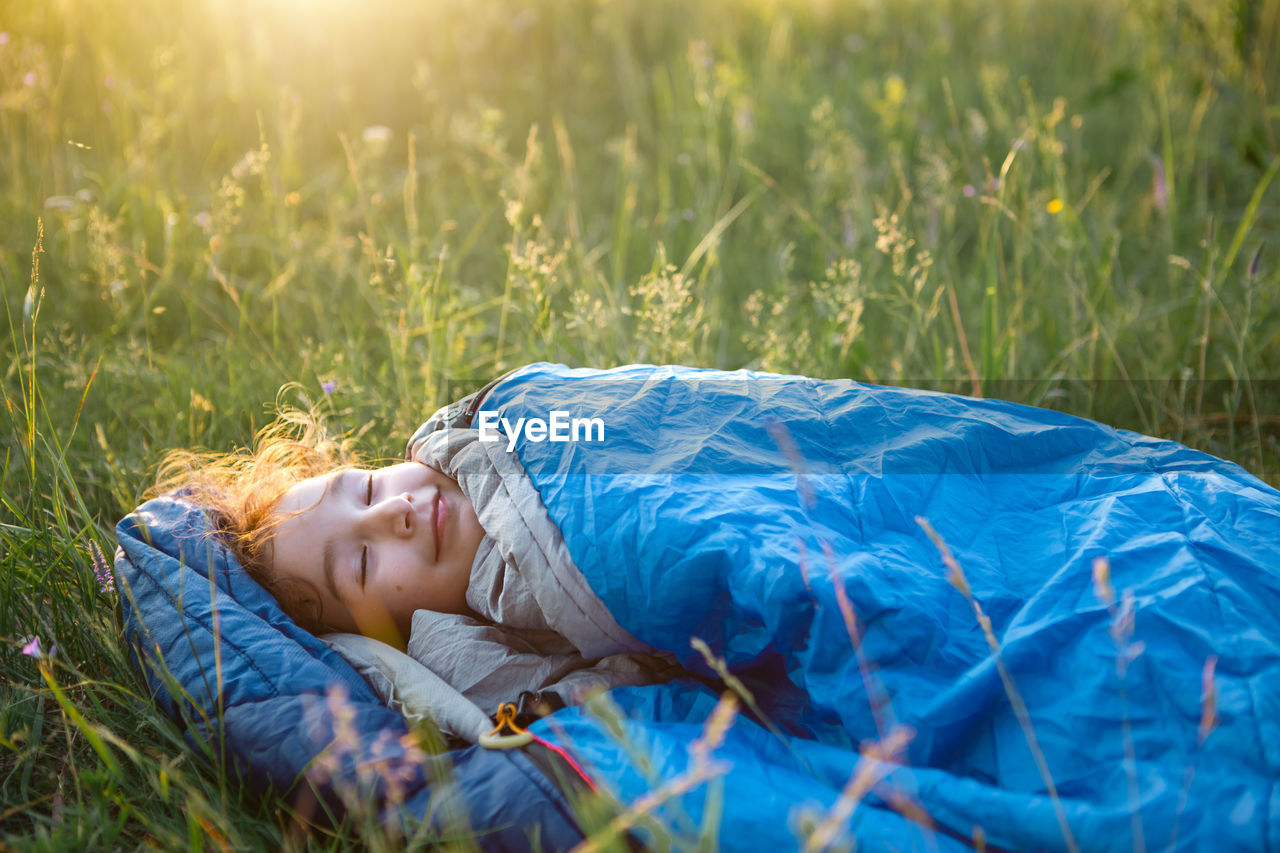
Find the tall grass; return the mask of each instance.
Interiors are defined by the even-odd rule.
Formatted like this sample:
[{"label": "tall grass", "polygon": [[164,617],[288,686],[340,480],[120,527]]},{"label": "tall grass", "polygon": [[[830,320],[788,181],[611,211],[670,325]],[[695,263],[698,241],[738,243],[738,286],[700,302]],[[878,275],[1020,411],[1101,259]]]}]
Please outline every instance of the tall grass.
[{"label": "tall grass", "polygon": [[[396,455],[413,426],[449,397],[514,365],[542,358],[592,366],[671,361],[915,384],[1049,405],[1192,444],[1235,460],[1280,484],[1280,180],[1280,1],[1071,0],[786,2],[782,0],[469,2],[52,0],[0,5],[0,277],[8,329],[0,439],[0,820],[6,841],[40,847],[279,847],[287,820],[198,762],[148,700],[117,642],[110,594],[98,591],[87,544],[112,552],[111,524],[138,502],[163,448],[244,444],[279,391],[317,403],[375,454]],[[32,634],[59,645],[47,681],[20,648]]]}]

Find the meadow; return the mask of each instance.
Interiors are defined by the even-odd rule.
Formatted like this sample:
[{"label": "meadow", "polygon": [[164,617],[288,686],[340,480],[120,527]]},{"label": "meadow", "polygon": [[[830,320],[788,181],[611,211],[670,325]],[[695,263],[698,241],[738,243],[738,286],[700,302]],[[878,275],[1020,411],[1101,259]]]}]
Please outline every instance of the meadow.
[{"label": "meadow", "polygon": [[[201,760],[152,704],[118,640],[114,593],[99,588],[90,546],[114,553],[113,524],[141,500],[167,448],[243,446],[281,404],[315,407],[373,457],[398,457],[410,432],[432,411],[512,367],[540,359],[601,368],[638,361],[754,369],[925,387],[1049,406],[1188,444],[1235,461],[1280,486],[1280,2],[1276,0],[705,0],[490,0],[179,0],[0,2],[0,282],[6,314],[0,440],[0,840],[19,849],[279,849],[283,844],[335,849],[374,837],[358,821],[306,841],[290,833],[286,817]],[[22,649],[35,634],[58,651],[43,669]]]}]

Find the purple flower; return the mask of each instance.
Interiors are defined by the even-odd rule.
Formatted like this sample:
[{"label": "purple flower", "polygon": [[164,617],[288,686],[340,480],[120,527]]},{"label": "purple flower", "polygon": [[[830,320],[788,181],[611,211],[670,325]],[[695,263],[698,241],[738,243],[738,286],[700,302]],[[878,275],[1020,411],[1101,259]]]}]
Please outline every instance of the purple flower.
[{"label": "purple flower", "polygon": [[89,543],[90,554],[95,576],[98,582],[100,591],[106,593],[115,592],[114,574],[96,543],[90,538]]},{"label": "purple flower", "polygon": [[56,653],[57,648],[55,644],[51,645],[47,653],[43,649],[38,635],[32,637],[28,643],[22,648],[22,653],[30,657],[53,657]]},{"label": "purple flower", "polygon": [[1260,260],[1265,244],[1260,244],[1253,255],[1247,269],[1247,274],[1249,282],[1256,279],[1260,264]]},{"label": "purple flower", "polygon": [[330,395],[334,392],[336,386],[334,382],[330,380],[325,380],[320,384],[325,394]]},{"label": "purple flower", "polygon": [[966,198],[970,198],[975,197],[976,191],[973,185],[969,184],[965,184],[962,189],[963,194]]},{"label": "purple flower", "polygon": [[1153,181],[1152,192],[1155,205],[1162,214],[1166,211],[1168,202],[1168,189],[1165,166],[1162,159],[1158,155],[1148,154],[1153,170]]}]

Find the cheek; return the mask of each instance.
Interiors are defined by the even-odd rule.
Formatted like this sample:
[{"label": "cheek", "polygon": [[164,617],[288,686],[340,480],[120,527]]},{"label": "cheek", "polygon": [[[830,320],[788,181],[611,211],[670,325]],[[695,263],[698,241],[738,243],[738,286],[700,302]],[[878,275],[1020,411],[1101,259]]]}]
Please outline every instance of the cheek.
[{"label": "cheek", "polygon": [[480,529],[477,512],[474,506],[465,497],[460,495],[460,498],[463,503],[461,520],[464,527],[470,530],[476,530]]}]

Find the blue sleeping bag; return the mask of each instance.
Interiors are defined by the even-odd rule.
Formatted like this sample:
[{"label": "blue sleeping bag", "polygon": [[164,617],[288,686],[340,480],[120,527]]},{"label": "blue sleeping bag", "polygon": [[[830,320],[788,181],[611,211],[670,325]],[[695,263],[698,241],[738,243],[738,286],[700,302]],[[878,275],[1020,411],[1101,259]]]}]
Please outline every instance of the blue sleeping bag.
[{"label": "blue sleeping bag", "polygon": [[[806,817],[830,810],[858,767],[858,744],[909,735],[894,765],[873,769],[885,777],[859,798],[849,829],[860,850],[969,849],[978,837],[991,849],[1026,850],[1275,850],[1280,839],[1280,494],[1237,466],[1178,445],[1034,407],[850,382],[647,366],[600,371],[532,364],[491,388],[479,407],[514,426],[520,418],[545,420],[600,419],[605,440],[540,441],[541,432],[518,431],[512,444],[591,587],[623,627],[697,671],[708,669],[689,641],[697,636],[743,678],[778,735],[744,718],[728,734],[722,756],[731,766],[717,794],[705,785],[668,805],[696,828],[710,802],[723,812],[719,841],[727,850],[795,846]],[[572,708],[537,725],[538,732],[573,746],[629,801],[689,771],[688,744],[700,736],[712,699],[680,685],[612,691],[654,766],[641,773],[592,717]],[[918,517],[938,532],[964,574],[954,579]],[[985,615],[1013,690],[1007,689],[965,585]],[[1216,721],[1200,744],[1207,666]],[[1096,558],[1109,563],[1109,584],[1094,584]],[[1022,723],[1011,692],[1026,706]]]},{"label": "blue sleeping bag", "polygon": [[[1280,566],[1280,494],[1236,466],[1177,445],[1033,407],[847,382],[643,365],[598,372],[538,363],[506,376],[448,418],[451,426],[478,430],[483,411],[508,420],[599,418],[604,440],[548,441],[548,431],[506,431],[579,570],[622,627],[711,681],[714,673],[690,642],[698,637],[745,686],[759,712],[739,714],[727,731],[707,731],[718,694],[691,680],[610,691],[619,719],[571,706],[534,724],[535,734],[570,751],[596,780],[657,819],[637,818],[638,837],[685,847],[707,829],[725,850],[794,849],[812,838],[856,843],[858,850],[1135,850],[1140,835],[1148,850],[1270,850],[1280,848]],[[404,725],[325,644],[298,630],[204,532],[203,515],[176,497],[147,503],[118,527],[127,635],[159,695],[196,741],[224,748],[254,783],[288,791],[338,730],[325,690],[344,684],[363,744],[334,771],[336,779],[359,779],[380,731],[402,734]],[[408,782],[410,811],[434,818],[441,802],[463,803],[488,849],[521,849],[532,829],[549,849],[567,849],[580,837],[562,791],[549,781],[545,756],[470,748],[425,762]],[[964,573],[958,578],[917,518],[935,528]],[[1210,661],[1215,725],[1204,725],[1203,685]],[[1109,588],[1094,584],[1098,557],[1110,561]],[[1000,651],[994,656],[972,601],[978,604]],[[371,795],[387,795],[375,773]]]}]

